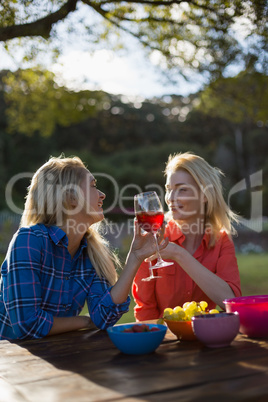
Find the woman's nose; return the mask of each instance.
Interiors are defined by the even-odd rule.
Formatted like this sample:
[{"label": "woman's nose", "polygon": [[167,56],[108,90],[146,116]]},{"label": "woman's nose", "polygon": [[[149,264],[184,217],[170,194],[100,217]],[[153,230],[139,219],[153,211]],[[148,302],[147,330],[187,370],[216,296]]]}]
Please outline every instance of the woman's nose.
[{"label": "woman's nose", "polygon": [[106,194],[99,190],[99,196],[101,199],[105,199],[106,198]]},{"label": "woman's nose", "polygon": [[172,192],[173,191],[168,191],[166,194],[165,199],[167,204],[171,202],[173,197]]},{"label": "woman's nose", "polygon": [[166,193],[166,201],[167,203],[171,203],[179,199],[180,197],[178,189],[174,189],[170,190],[170,191]]}]

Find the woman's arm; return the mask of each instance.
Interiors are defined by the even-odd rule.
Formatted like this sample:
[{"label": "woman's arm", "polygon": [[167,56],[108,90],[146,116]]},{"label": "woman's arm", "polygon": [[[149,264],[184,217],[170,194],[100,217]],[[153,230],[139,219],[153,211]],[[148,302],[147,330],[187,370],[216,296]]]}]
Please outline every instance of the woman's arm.
[{"label": "woman's arm", "polygon": [[11,244],[5,261],[3,265],[4,295],[5,304],[14,333],[17,338],[25,339],[28,338],[41,338],[45,336],[86,328],[90,328],[94,326],[90,318],[86,316],[68,317],[53,317],[52,313],[42,309],[42,289],[41,282],[42,280],[41,257],[43,246],[41,236],[37,236],[30,228],[22,228],[14,238]]},{"label": "woman's arm", "polygon": [[[155,239],[152,233],[142,234],[138,223],[135,219],[134,232],[134,237],[126,261],[124,269],[117,282],[111,290],[111,296],[114,303],[123,303],[127,298],[131,288],[133,280],[140,266],[144,259],[151,255],[155,253],[156,249]],[[168,239],[164,239],[166,240],[158,247],[162,251],[166,247],[168,243]]]},{"label": "woman's arm", "polygon": [[89,328],[91,329],[96,328],[89,316],[76,316],[72,317],[54,317],[53,320],[53,324],[51,329],[48,334],[48,336],[77,330]]},{"label": "woman's arm", "polygon": [[[186,250],[180,246],[174,243],[170,242],[166,248],[161,252],[163,258],[171,259],[177,262],[192,279],[209,298],[215,303],[224,309],[225,307],[222,301],[227,298],[232,298],[236,296],[230,285],[223,279],[208,269],[204,266],[198,261]],[[149,260],[155,259],[155,256],[151,256]]]},{"label": "woman's arm", "polygon": [[210,299],[222,308],[225,309],[223,302],[224,299],[236,297],[233,291],[227,282],[205,267],[190,254],[189,252],[182,248],[179,248],[182,250],[177,250],[177,256],[176,260],[179,264],[184,270]]}]

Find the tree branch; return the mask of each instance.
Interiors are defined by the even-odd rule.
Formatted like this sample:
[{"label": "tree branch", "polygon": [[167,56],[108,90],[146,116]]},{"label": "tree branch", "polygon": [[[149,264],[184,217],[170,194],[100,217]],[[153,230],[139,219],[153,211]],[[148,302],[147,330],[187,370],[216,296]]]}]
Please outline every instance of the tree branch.
[{"label": "tree branch", "polygon": [[167,6],[175,4],[180,4],[184,2],[190,3],[193,1],[191,0],[105,0],[100,2],[99,1],[98,5],[102,6],[106,4],[117,3],[136,3],[142,5],[161,6],[159,5]]},{"label": "tree branch", "polygon": [[[102,6],[108,4],[119,3],[138,4],[142,5],[161,6],[168,6],[176,4],[187,3],[201,9],[212,12],[218,15],[217,12],[214,7],[196,2],[195,0],[104,0],[98,3],[98,5]],[[232,17],[230,17],[226,16],[226,19],[232,19]]]},{"label": "tree branch", "polygon": [[68,0],[59,10],[31,23],[9,26],[0,28],[0,41],[7,41],[7,40],[19,37],[37,36],[41,36],[45,38],[48,38],[52,29],[52,25],[65,18],[72,12],[75,11],[78,0]]}]

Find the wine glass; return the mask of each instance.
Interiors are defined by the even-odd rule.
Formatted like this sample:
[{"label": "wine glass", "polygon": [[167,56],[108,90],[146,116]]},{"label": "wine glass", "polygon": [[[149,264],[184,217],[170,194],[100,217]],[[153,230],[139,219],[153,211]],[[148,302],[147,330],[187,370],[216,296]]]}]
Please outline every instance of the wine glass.
[{"label": "wine glass", "polygon": [[[158,243],[157,238],[157,233],[163,223],[164,219],[164,215],[163,208],[160,201],[158,196],[155,191],[148,192],[142,193],[135,195],[134,200],[134,204],[135,214],[137,219],[143,230],[153,233],[156,243],[157,255],[158,256],[156,264],[149,269],[154,269],[163,267],[173,265],[173,262],[168,262],[163,260],[160,255]],[[152,271],[150,277],[144,279],[149,280],[154,278]]]},{"label": "wine glass", "polygon": [[153,279],[163,278],[160,276],[155,276],[153,273],[154,266],[152,264],[150,260],[149,262],[149,268],[150,276],[145,278],[142,278],[142,281],[149,281]]}]

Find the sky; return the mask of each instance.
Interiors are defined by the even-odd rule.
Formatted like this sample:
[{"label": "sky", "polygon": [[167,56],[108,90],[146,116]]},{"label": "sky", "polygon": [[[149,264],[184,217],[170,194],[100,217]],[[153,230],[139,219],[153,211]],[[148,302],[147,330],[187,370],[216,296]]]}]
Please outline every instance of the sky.
[{"label": "sky", "polygon": [[198,90],[200,82],[189,84],[182,79],[180,84],[167,83],[155,66],[149,61],[145,59],[141,52],[131,52],[124,56],[120,56],[109,50],[97,50],[94,55],[73,50],[60,58],[58,63],[52,66],[52,71],[63,76],[66,81],[75,86],[87,89],[101,89],[109,93],[120,94],[150,98],[156,96],[161,96],[167,94],[176,94],[187,95]]},{"label": "sky", "polygon": [[[94,54],[84,50],[82,47],[83,37],[83,32],[71,41],[65,41],[66,33],[63,28],[66,24],[61,24],[57,29],[62,46],[63,43],[63,53],[54,64],[49,64],[48,68],[56,74],[56,79],[60,83],[72,89],[79,90],[85,89],[94,90],[102,90],[109,93],[140,97],[149,99],[155,97],[174,94],[186,96],[199,90],[203,87],[202,77],[196,74],[192,76],[192,83],[186,82],[183,78],[179,78],[177,85],[166,81],[152,59],[146,58],[140,45],[137,40],[128,35],[125,37],[124,42],[129,50],[123,54],[117,53],[111,50],[99,48]],[[7,54],[0,43],[0,69],[8,69],[15,70],[22,66],[19,61],[15,62]],[[91,20],[96,24],[101,23],[102,18],[89,10],[87,6],[83,5],[79,9],[76,14],[74,21],[78,28],[79,18],[87,14],[87,20]],[[233,28],[235,36],[240,40],[247,36],[249,21],[242,18],[240,22],[238,20]],[[17,48],[13,54],[13,58],[19,60],[23,59],[23,49],[20,53]],[[238,73],[236,66],[234,72],[230,66],[230,75],[234,75]],[[46,64],[46,58],[43,52],[41,62]],[[27,67],[26,63],[22,67]]]},{"label": "sky", "polygon": [[[111,94],[119,94],[137,97],[148,98],[159,97],[169,94],[178,94],[186,96],[190,93],[196,92],[201,86],[201,82],[197,80],[192,84],[185,82],[182,78],[180,83],[175,85],[166,81],[162,76],[160,72],[152,62],[145,58],[140,48],[132,50],[124,55],[120,55],[110,50],[101,49],[92,54],[82,50],[78,50],[74,47],[64,51],[63,55],[59,57],[56,63],[49,66],[49,69],[55,73],[57,78],[61,84],[66,84],[69,88],[77,90],[81,89],[98,90],[100,89]],[[16,70],[19,66],[19,62],[15,62],[0,46],[0,70],[5,69]]]}]

